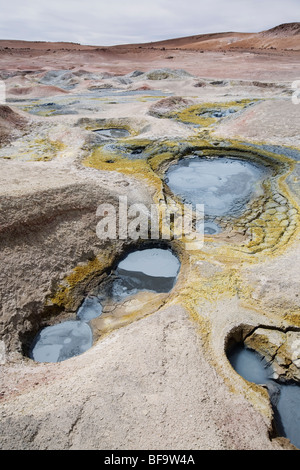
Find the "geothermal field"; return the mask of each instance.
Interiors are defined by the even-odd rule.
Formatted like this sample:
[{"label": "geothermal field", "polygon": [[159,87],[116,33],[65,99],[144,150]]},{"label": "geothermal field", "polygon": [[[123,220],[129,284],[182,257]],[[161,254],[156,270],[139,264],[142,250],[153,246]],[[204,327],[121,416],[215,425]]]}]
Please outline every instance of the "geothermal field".
[{"label": "geothermal field", "polygon": [[0,449],[5,450],[110,450],[152,449],[231,450],[299,450],[300,444],[300,23],[287,23],[259,33],[216,33],[149,43],[105,47],[63,43],[0,40],[0,264]]}]

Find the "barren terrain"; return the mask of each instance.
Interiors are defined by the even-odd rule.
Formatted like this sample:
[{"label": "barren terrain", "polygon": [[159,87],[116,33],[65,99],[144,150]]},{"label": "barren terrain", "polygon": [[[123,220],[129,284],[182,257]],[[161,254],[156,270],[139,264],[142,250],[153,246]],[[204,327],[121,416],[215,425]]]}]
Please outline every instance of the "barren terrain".
[{"label": "barren terrain", "polygon": [[[300,79],[300,45],[299,22],[259,33],[218,33],[144,44],[98,47],[67,43],[50,43],[0,40],[0,76],[6,87],[6,102],[0,105],[0,308],[0,449],[264,449],[271,450],[296,448],[277,428],[267,385],[248,382],[235,371],[226,357],[230,344],[247,340],[253,349],[267,356],[274,366],[274,379],[300,382],[300,304],[299,289],[300,227],[299,222],[300,200],[300,107],[291,98],[296,95],[291,83]],[[220,234],[205,237],[203,247],[187,251],[185,243],[175,239],[167,242],[182,262],[177,282],[170,294],[141,293],[105,311],[103,317],[92,321],[94,344],[87,352],[58,363],[37,363],[28,356],[33,338],[44,327],[74,317],[84,298],[105,281],[116,261],[136,244],[130,240],[100,240],[96,233],[98,205],[104,203],[117,204],[120,196],[127,196],[128,203],[157,204],[169,197],[178,202],[168,189],[163,175],[170,164],[193,153],[200,157],[231,156],[266,166],[273,176],[246,206],[242,216],[215,220],[223,227]],[[95,131],[112,128],[128,130],[128,137],[118,139],[99,137]]]}]

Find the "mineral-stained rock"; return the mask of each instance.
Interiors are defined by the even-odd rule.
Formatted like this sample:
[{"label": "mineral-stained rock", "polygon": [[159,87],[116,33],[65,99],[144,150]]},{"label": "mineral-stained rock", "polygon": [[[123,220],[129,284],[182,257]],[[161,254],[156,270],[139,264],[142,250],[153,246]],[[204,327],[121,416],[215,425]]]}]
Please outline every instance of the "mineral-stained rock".
[{"label": "mineral-stained rock", "polygon": [[178,111],[192,105],[193,101],[189,99],[178,96],[171,97],[165,98],[157,102],[150,106],[149,110],[149,114],[153,116],[162,117],[167,115],[172,112]]},{"label": "mineral-stained rock", "polygon": [[252,349],[253,349],[260,353],[268,362],[272,363],[275,375],[274,377],[284,380],[291,380],[300,381],[300,332],[291,331],[285,332],[276,329],[258,328],[250,335],[245,340],[245,344]]}]

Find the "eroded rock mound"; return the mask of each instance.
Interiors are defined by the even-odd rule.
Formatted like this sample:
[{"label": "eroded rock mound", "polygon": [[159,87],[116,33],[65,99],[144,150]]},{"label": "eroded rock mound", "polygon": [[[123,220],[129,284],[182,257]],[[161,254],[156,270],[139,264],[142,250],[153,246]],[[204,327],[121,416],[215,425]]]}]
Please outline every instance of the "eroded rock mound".
[{"label": "eroded rock mound", "polygon": [[146,73],[146,78],[149,80],[163,80],[170,79],[168,80],[181,79],[192,77],[189,73],[184,70],[179,69],[179,70],[172,69],[166,68],[161,68],[163,69],[158,69],[150,71],[151,72]]},{"label": "eroded rock mound", "polygon": [[19,137],[20,131],[24,130],[28,122],[25,118],[14,111],[7,105],[0,105],[0,145],[7,143],[14,137]]},{"label": "eroded rock mound", "polygon": [[193,101],[179,96],[173,96],[171,97],[165,98],[154,103],[149,109],[149,114],[155,117],[162,117],[167,115],[171,112],[179,111],[193,104]]},{"label": "eroded rock mound", "polygon": [[69,92],[58,87],[52,86],[40,86],[30,86],[22,87],[24,86],[17,87],[13,87],[7,90],[7,96],[20,97],[26,96],[24,97],[28,98],[39,98],[64,94]]}]

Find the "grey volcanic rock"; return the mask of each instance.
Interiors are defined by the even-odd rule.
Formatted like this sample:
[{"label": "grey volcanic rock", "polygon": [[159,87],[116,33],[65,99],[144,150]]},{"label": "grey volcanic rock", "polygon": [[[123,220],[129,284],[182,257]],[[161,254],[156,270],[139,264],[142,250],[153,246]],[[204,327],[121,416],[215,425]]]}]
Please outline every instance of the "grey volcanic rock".
[{"label": "grey volcanic rock", "polygon": [[156,117],[161,117],[166,116],[171,113],[185,108],[192,105],[193,101],[189,99],[178,96],[173,96],[171,97],[165,98],[156,102],[150,106],[149,110],[149,114]]}]

